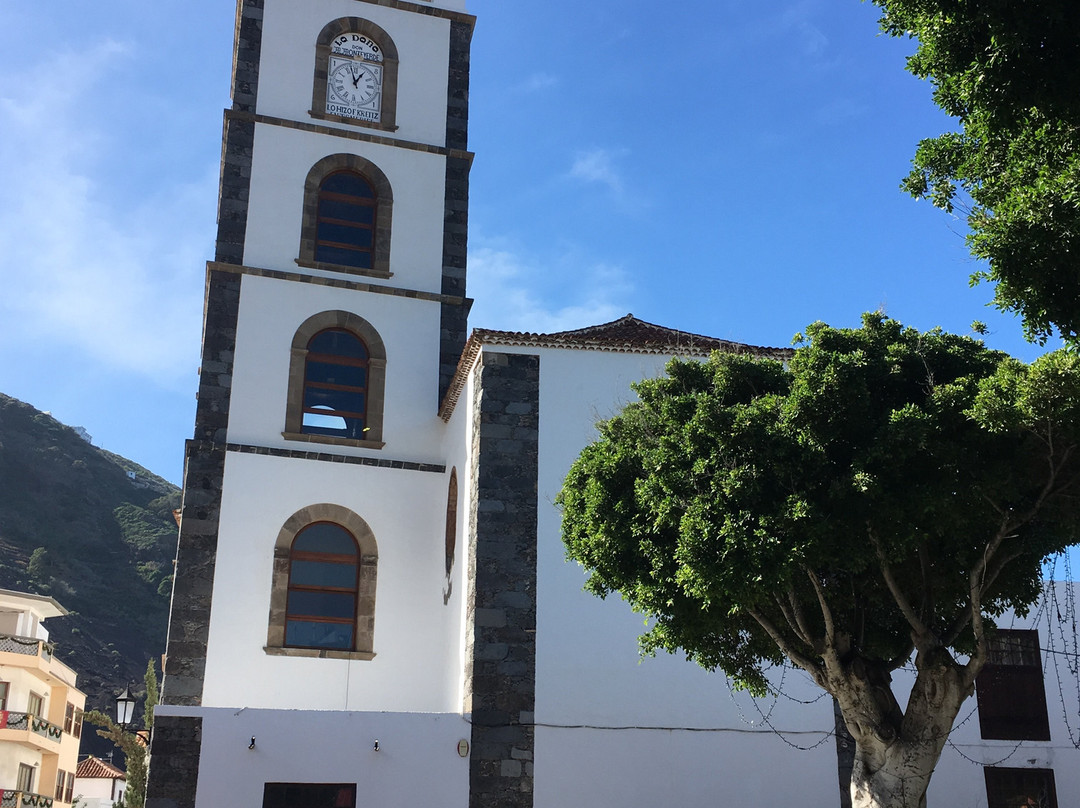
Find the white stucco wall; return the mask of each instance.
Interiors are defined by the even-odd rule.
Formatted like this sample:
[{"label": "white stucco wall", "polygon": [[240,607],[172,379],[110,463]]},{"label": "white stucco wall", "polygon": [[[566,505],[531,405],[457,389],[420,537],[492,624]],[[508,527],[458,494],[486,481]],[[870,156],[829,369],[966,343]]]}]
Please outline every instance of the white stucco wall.
[{"label": "white stucco wall", "polygon": [[447,486],[450,469],[456,468],[458,483],[456,550],[451,580],[452,586],[448,593],[448,604],[457,615],[458,625],[456,654],[454,658],[457,687],[455,709],[461,710],[464,698],[466,653],[468,565],[469,537],[472,530],[473,520],[470,498],[473,480],[470,452],[473,430],[471,403],[473,387],[471,375],[462,393],[460,401],[447,424],[443,449],[447,468]]},{"label": "white stucco wall", "polygon": [[[733,695],[723,675],[709,673],[677,656],[640,659],[637,642],[643,623],[617,596],[603,601],[583,591],[585,572],[567,561],[560,537],[560,514],[554,503],[568,468],[586,443],[596,438],[595,423],[612,415],[633,398],[630,382],[662,372],[667,356],[544,349],[539,352],[541,369],[538,540],[535,791],[537,808],[572,805],[609,806],[660,804],[713,807],[721,796],[724,804],[834,806],[838,801],[835,749],[827,735],[832,725],[832,702],[824,698],[801,711],[784,710],[781,704],[755,703],[745,695]],[[817,697],[801,676],[790,671],[784,684],[805,699]],[[772,727],[789,732],[786,743],[765,722],[762,714],[770,716]],[[811,752],[789,746],[816,747]]]},{"label": "white stucco wall", "polygon": [[[457,666],[460,631],[460,611],[443,602],[446,478],[443,474],[233,453],[226,457],[203,701],[208,706],[327,710],[376,710],[422,712],[448,712],[459,709],[460,672]],[[368,523],[377,541],[379,552],[373,660],[342,660],[267,655],[266,645],[274,542],[283,523],[300,508],[325,502],[351,509]]]},{"label": "white stucco wall", "polygon": [[244,258],[245,265],[291,272],[299,271],[295,262],[300,250],[305,179],[312,166],[324,157],[339,153],[358,154],[373,162],[385,174],[393,192],[393,207],[389,280],[304,269],[306,273],[440,293],[441,283],[445,185],[445,158],[441,155],[307,132],[270,125],[256,125]]},{"label": "white stucco wall", "polygon": [[[459,715],[422,715],[401,713],[347,712],[330,713],[293,710],[213,710],[159,706],[157,714],[198,714],[203,716],[203,743],[196,799],[198,806],[261,805],[265,782],[358,783],[357,806],[467,806],[469,759],[458,756],[458,740],[469,738],[469,724]],[[255,749],[248,749],[252,735],[256,738]],[[373,751],[374,741],[379,740],[380,751]]]},{"label": "white stucco wall", "polygon": [[[615,353],[492,346],[494,351],[539,353],[541,359],[537,617],[535,791],[537,808],[576,805],[596,807],[668,803],[691,806],[714,804],[836,806],[838,798],[832,704],[800,671],[775,672],[786,696],[756,703],[744,694],[732,694],[724,678],[671,655],[638,660],[636,640],[643,623],[617,595],[602,601],[582,591],[586,573],[566,560],[560,537],[560,515],[553,503],[569,467],[587,441],[595,439],[595,421],[611,416],[633,397],[629,382],[662,372],[666,357]],[[1040,632],[1047,672],[1045,681],[1052,742],[982,741],[974,697],[965,705],[930,785],[929,804],[985,808],[986,796],[982,765],[1054,768],[1060,806],[1075,804],[1080,788],[1076,742],[1080,744],[1080,686],[1066,664],[1072,658],[1047,653],[1049,627],[1043,611]],[[909,684],[903,671],[896,673],[896,690],[903,704]],[[1002,626],[1032,627],[1032,621],[1004,618]]]},{"label": "white stucco wall", "polygon": [[422,463],[440,462],[446,426],[437,416],[439,340],[439,303],[246,275],[242,281],[228,432],[230,442],[307,451],[316,450],[320,444],[285,440],[282,436],[285,420],[291,343],[296,330],[308,318],[322,311],[345,310],[363,317],[378,331],[386,349],[386,364],[383,433],[384,447],[380,450],[333,445],[333,453],[389,458]]},{"label": "white stucco wall", "polygon": [[126,789],[126,782],[122,780],[102,777],[96,778],[80,778],[76,777],[72,796],[79,797],[79,808],[112,808],[116,802],[122,802],[124,793]]},{"label": "white stucco wall", "polygon": [[[445,144],[450,20],[403,11],[370,3],[358,3],[353,0],[317,0],[301,3],[284,0],[266,0],[265,6],[257,112],[262,114],[434,145]],[[316,40],[323,27],[335,19],[357,17],[370,20],[384,29],[391,37],[398,50],[399,66],[396,132],[365,127],[334,123],[310,116]]]}]

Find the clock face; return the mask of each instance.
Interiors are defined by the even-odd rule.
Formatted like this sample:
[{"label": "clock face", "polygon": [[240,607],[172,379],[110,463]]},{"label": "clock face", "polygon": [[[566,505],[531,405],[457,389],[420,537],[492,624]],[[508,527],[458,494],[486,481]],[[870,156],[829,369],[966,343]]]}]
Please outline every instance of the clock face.
[{"label": "clock face", "polygon": [[343,58],[332,55],[329,58],[326,113],[366,121],[379,122],[381,118],[381,98],[382,66],[376,62],[366,61],[362,59]]}]

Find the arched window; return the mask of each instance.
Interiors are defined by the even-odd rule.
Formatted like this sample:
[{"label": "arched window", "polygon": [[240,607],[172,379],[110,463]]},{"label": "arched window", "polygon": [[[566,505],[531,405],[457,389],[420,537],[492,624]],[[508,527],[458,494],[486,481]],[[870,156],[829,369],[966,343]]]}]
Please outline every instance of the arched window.
[{"label": "arched window", "polygon": [[365,521],[351,510],[324,502],[303,508],[288,519],[279,533],[275,546],[266,652],[270,654],[365,659],[373,658],[374,622],[378,553],[374,535]]},{"label": "arched window", "polygon": [[312,316],[300,326],[293,338],[284,437],[289,439],[358,446],[366,448],[382,449],[383,398],[385,385],[386,352],[379,334],[366,320],[350,312],[330,311]]},{"label": "arched window", "polygon": [[304,375],[302,432],[307,434],[326,435],[363,440],[367,431],[366,422],[369,353],[363,341],[350,331],[340,328],[331,328],[319,332],[308,341]]},{"label": "arched window", "polygon": [[285,636],[284,646],[289,647],[353,650],[355,643],[356,613],[361,553],[354,537],[340,525],[328,522],[308,525],[297,534],[291,546]]},{"label": "arched window", "polygon": [[369,160],[354,154],[334,154],[319,160],[309,171],[305,182],[303,215],[299,256],[295,262],[302,267],[383,278],[390,278],[390,250],[393,198],[391,186],[382,171]]},{"label": "arched window", "polygon": [[325,26],[317,38],[316,47],[311,116],[318,118],[356,126],[363,126],[392,131],[396,129],[396,95],[398,76],[398,52],[393,41],[385,30],[371,21],[355,17],[337,19]]},{"label": "arched window", "polygon": [[376,198],[372,185],[360,174],[350,171],[336,171],[325,177],[319,186],[314,261],[366,269],[373,269]]}]

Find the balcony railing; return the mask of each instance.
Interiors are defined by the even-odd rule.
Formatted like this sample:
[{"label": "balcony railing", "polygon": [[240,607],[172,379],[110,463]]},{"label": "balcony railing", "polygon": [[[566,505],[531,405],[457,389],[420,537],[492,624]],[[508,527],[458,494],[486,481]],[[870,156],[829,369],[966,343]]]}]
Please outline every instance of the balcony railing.
[{"label": "balcony railing", "polygon": [[[44,719],[29,713],[9,711],[0,711],[0,729],[29,730],[36,734],[55,742],[60,742],[62,735],[62,728]],[[4,808],[1,803],[0,808]]]},{"label": "balcony railing", "polygon": [[54,800],[50,797],[26,791],[0,789],[0,808],[52,808]]},{"label": "balcony railing", "polygon": [[0,652],[5,652],[37,656],[41,657],[47,661],[52,659],[54,647],[52,643],[38,639],[0,633]]}]

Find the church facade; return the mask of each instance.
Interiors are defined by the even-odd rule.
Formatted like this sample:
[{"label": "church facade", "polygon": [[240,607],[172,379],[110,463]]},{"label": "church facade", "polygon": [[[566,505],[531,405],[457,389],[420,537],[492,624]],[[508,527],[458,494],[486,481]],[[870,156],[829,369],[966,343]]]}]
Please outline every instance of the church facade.
[{"label": "church facade", "polygon": [[[604,418],[628,400],[631,382],[660,372],[668,358],[725,350],[783,359],[787,350],[737,344],[646,323],[630,315],[614,322],[554,335],[467,330],[468,104],[469,54],[474,21],[460,0],[238,0],[231,108],[225,114],[216,253],[208,268],[196,432],[186,448],[184,495],[162,699],[156,711],[147,808],[246,806],[618,806],[660,803],[833,806],[840,803],[832,706],[795,673],[786,673],[785,700],[768,707],[730,694],[724,679],[673,657],[639,662],[635,638],[641,622],[620,603],[599,601],[582,592],[584,573],[564,560],[554,499],[570,464]],[[986,806],[982,768],[956,759],[932,786]],[[1080,793],[1075,773],[1057,766],[1049,744],[1024,751],[1025,765],[1057,775],[1057,789]],[[973,738],[967,756],[988,764],[1000,750]]]}]

